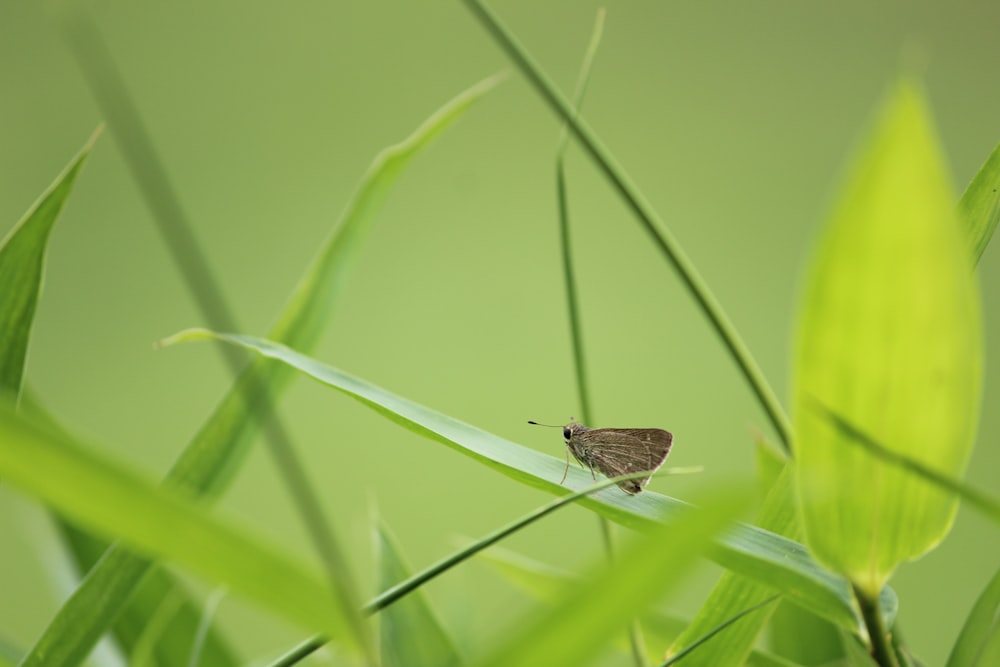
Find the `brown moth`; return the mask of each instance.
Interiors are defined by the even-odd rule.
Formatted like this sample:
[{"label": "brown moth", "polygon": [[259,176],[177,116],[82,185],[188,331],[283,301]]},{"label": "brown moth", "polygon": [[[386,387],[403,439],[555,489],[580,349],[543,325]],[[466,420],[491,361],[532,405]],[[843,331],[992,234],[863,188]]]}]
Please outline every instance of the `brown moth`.
[{"label": "brown moth", "polygon": [[[627,493],[633,495],[641,492],[648,483],[650,478],[662,465],[670,452],[673,438],[671,433],[662,429],[626,428],[600,428],[592,429],[580,423],[572,422],[562,427],[567,451],[567,466],[560,484],[565,481],[569,465],[569,452],[583,466],[589,468],[596,481],[595,470],[608,477],[648,471],[650,476],[639,479],[626,480],[618,483],[619,487]],[[551,426],[534,422],[529,420],[530,424]]]}]

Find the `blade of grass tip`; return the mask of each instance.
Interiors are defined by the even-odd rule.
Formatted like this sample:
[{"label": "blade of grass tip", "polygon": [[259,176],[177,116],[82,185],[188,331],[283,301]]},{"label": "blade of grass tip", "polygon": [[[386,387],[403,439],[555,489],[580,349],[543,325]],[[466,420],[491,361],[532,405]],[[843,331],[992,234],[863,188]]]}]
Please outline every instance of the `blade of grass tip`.
[{"label": "blade of grass tip", "polygon": [[[567,192],[565,172],[565,156],[569,135],[565,123],[561,129],[556,155],[556,180],[561,250],[564,274],[577,391],[580,404],[581,418],[587,424],[593,423],[582,338],[582,328],[571,251]],[[605,12],[602,7],[597,13],[593,30],[582,64],[576,88],[574,103],[575,113],[579,114],[590,76],[591,68],[602,36],[605,17]]]},{"label": "blade of grass tip", "polygon": [[83,147],[0,243],[0,316],[0,389],[16,397],[21,389],[31,329],[43,279],[45,252],[49,235],[62,209],[80,171],[102,130],[99,126]]},{"label": "blade of grass tip", "polygon": [[[385,610],[379,616],[379,634],[382,663],[383,667],[447,667],[463,664],[453,641],[435,613],[427,597],[418,589],[411,594]],[[412,574],[404,558],[400,546],[384,521],[378,521],[375,533],[379,588],[385,590],[405,580]]]},{"label": "blade of grass tip", "polygon": [[1000,500],[984,492],[929,467],[922,463],[896,451],[890,449],[876,441],[844,418],[814,399],[812,403],[813,408],[824,415],[839,430],[848,436],[848,441],[859,445],[886,462],[900,467],[946,490],[954,493],[980,510],[995,521],[1000,522]]},{"label": "blade of grass tip", "polygon": [[[521,483],[552,493],[588,486],[592,477],[572,467],[563,484],[564,460],[522,446],[391,393],[364,380],[319,362],[280,344],[245,335],[217,334],[204,330],[190,330],[176,335],[161,344],[202,339],[218,339],[250,348],[269,358],[279,360],[350,397],[411,432],[454,450]],[[822,568],[813,560],[803,545],[765,530],[744,524],[739,524],[719,539],[712,558],[722,566],[774,588],[796,603],[852,631],[857,631],[860,620],[851,591],[845,579]],[[687,507],[687,503],[649,491],[633,497],[611,490],[580,501],[584,506],[628,527],[649,530]],[[894,607],[894,591],[886,586],[883,590],[888,617]]]},{"label": "blade of grass tip", "polygon": [[998,144],[971,182],[960,200],[958,208],[959,217],[965,224],[969,235],[974,261],[978,263],[990,241],[1000,220],[1000,144]]},{"label": "blade of grass tip", "polygon": [[577,138],[636,216],[657,247],[669,261],[706,316],[745,378],[779,437],[785,450],[789,452],[792,432],[789,420],[760,368],[720,304],[681,247],[650,204],[586,123],[575,117],[573,109],[550,80],[540,69],[524,48],[502,24],[493,12],[481,0],[465,0],[466,3],[552,108],[570,127]]},{"label": "blade of grass tip", "polygon": [[[192,647],[190,659],[188,663],[188,667],[198,667],[202,660],[204,647],[219,606],[227,593],[225,586],[216,590],[206,601],[203,615],[198,627]],[[210,665],[213,663],[206,663]]]},{"label": "blade of grass tip", "polygon": [[709,631],[690,644],[681,651],[670,657],[665,661],[661,663],[661,667],[668,667],[679,662],[689,654],[693,652],[735,623],[744,617],[757,611],[779,600],[780,595],[775,595],[736,614]]},{"label": "blade of grass tip", "polygon": [[985,645],[990,636],[997,632],[997,620],[1000,616],[1000,570],[998,570],[982,592],[970,611],[950,653],[946,667],[976,667]]},{"label": "blade of grass tip", "polygon": [[[98,103],[110,121],[113,136],[126,159],[153,216],[161,235],[203,317],[213,326],[231,330],[239,329],[209,262],[198,241],[191,223],[156,151],[126,84],[105,42],[85,12],[79,10],[64,26],[67,40],[76,52],[78,63]],[[377,661],[367,629],[354,614],[360,599],[348,574],[346,559],[304,468],[295,452],[290,436],[280,420],[274,417],[267,390],[262,384],[249,390],[254,404],[254,411],[271,416],[264,426],[273,459],[330,579],[332,589],[343,591],[342,604],[371,662]],[[245,360],[236,350],[224,351],[222,355],[234,374],[238,374]]]},{"label": "blade of grass tip", "polygon": [[[406,165],[423,148],[501,80],[497,75],[475,85],[442,107],[404,141],[379,153],[341,218],[280,315],[270,336],[306,350],[315,344],[347,274],[355,250],[378,209]],[[253,408],[249,390],[266,381],[276,395],[293,375],[287,368],[257,361],[239,379],[169,472],[167,483],[209,498],[221,492],[264,415]],[[81,661],[152,566],[149,560],[114,546],[62,607],[23,664],[38,664],[37,655],[60,656],[68,663]]]},{"label": "blade of grass tip", "polygon": [[[593,423],[582,338],[582,327],[571,253],[567,187],[565,167],[565,155],[569,135],[565,123],[561,130],[556,155],[556,179],[561,251],[563,263],[575,372],[582,419],[586,423]],[[579,74],[574,101],[574,114],[579,115],[589,79],[592,65],[601,40],[605,17],[605,10],[601,7],[596,14],[595,23]],[[629,640],[636,667],[644,667],[647,663],[645,652],[645,643],[639,622],[636,618],[629,626]],[[612,527],[606,517],[598,517],[606,557],[612,562],[614,555],[614,543]]]},{"label": "blade of grass tip", "polygon": [[[566,506],[626,480],[642,478],[645,473],[634,473],[601,481],[578,491],[564,495],[542,506],[522,517],[492,532],[384,591],[364,606],[364,613],[373,614],[389,606],[409,593],[476,554],[562,507]],[[303,641],[267,667],[288,667],[295,664],[320,648],[328,640],[319,636]],[[700,472],[701,468],[671,468],[658,471],[657,476]]]}]

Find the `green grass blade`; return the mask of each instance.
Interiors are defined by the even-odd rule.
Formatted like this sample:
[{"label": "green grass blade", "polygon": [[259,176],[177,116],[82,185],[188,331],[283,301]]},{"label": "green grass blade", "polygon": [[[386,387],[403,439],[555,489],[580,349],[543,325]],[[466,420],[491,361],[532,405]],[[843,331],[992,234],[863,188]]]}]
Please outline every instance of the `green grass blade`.
[{"label": "green grass blade", "polygon": [[482,660],[475,663],[480,667],[506,667],[511,665],[559,667],[580,664],[606,646],[615,634],[626,628],[628,621],[635,613],[643,611],[665,592],[682,581],[687,569],[709,548],[712,539],[735,515],[738,506],[731,494],[721,503],[710,503],[700,510],[688,509],[624,551],[614,563],[605,564],[586,575],[582,584],[571,587],[554,608],[520,622],[516,628],[504,633],[501,645]]},{"label": "green grass blade", "polygon": [[999,569],[982,592],[972,608],[950,653],[946,667],[985,667],[988,663],[980,663],[979,659],[990,636],[1000,635],[1000,583],[1000,571]]},{"label": "green grass blade", "polygon": [[958,505],[956,496],[847,442],[852,439],[812,407],[817,401],[881,443],[948,477],[960,477],[971,453],[979,410],[982,361],[979,296],[966,238],[956,218],[948,176],[921,93],[914,84],[903,83],[892,93],[850,174],[815,255],[801,303],[797,340],[794,386],[798,484],[805,533],[815,557],[854,582],[868,599],[875,598],[898,564],[917,557],[940,543],[950,528]]},{"label": "green grass blade", "polygon": [[[564,461],[521,446],[419,405],[276,343],[248,336],[219,334],[198,330],[178,334],[172,341],[215,338],[250,348],[265,356],[285,362],[321,382],[349,395],[388,419],[413,432],[445,445],[524,484],[552,493],[583,489],[590,484],[591,477],[580,470],[571,467],[565,486],[558,484],[564,473]],[[801,544],[755,527],[740,524],[722,537],[712,557],[721,565],[774,588],[788,599],[854,631],[859,620],[848,585],[844,580],[819,567]],[[651,492],[632,497],[615,488],[581,499],[581,504],[623,525],[647,529],[682,511],[687,505],[677,500]]]},{"label": "green grass blade", "polygon": [[[417,589],[379,614],[380,628],[380,643],[382,663],[385,667],[447,667],[461,664],[455,645],[437,618],[422,591]],[[378,585],[380,590],[387,590],[406,580],[411,574],[395,539],[381,521],[376,530],[378,574]]]},{"label": "green grass blade", "polygon": [[741,611],[717,625],[662,663],[661,667],[667,667],[676,663],[698,650],[734,624],[749,615],[777,602],[780,596],[774,595]]},{"label": "green grass blade", "polygon": [[80,171],[100,133],[100,127],[63,171],[0,243],[0,319],[0,391],[17,396],[21,390],[31,328],[42,284],[45,253],[50,232],[62,209]]},{"label": "green grass blade", "polygon": [[1000,144],[998,144],[971,182],[960,200],[958,210],[960,218],[965,225],[969,235],[974,259],[978,263],[990,241],[1000,218]]},{"label": "green grass blade", "polygon": [[[325,593],[326,583],[317,574],[270,547],[251,538],[239,530],[210,516],[200,504],[182,494],[156,486],[121,466],[98,457],[93,450],[18,416],[10,406],[0,406],[0,474],[13,486],[37,498],[65,516],[107,536],[119,536],[133,548],[145,554],[169,560],[264,605],[305,627],[350,638],[343,614],[330,595]],[[43,655],[37,658],[48,664],[62,664]]]},{"label": "green grass blade", "polygon": [[[338,223],[293,292],[270,335],[306,351],[315,345],[345,282],[358,247],[396,180],[416,155],[499,82],[498,76],[478,83],[443,106],[403,141],[380,152],[370,167]],[[254,406],[270,406],[292,377],[285,367],[258,360],[241,376],[175,463],[165,483],[208,498],[219,494],[242,458],[266,414]],[[74,664],[82,660],[109,626],[153,565],[150,560],[114,545],[62,607],[22,664],[44,666],[42,655],[58,664]],[[261,402],[253,395],[266,385],[272,399]]]},{"label": "green grass blade", "polygon": [[[582,328],[576,280],[574,274],[571,249],[567,192],[565,168],[565,156],[569,135],[565,124],[561,131],[561,135],[556,153],[556,180],[561,252],[571,337],[576,385],[580,407],[580,417],[583,423],[594,424],[589,389],[583,344]],[[579,114],[588,83],[593,62],[603,31],[605,12],[603,8],[598,10],[592,34],[581,68],[574,98],[575,113]]]},{"label": "green grass blade", "polygon": [[791,428],[788,418],[760,368],[712,292],[691,261],[650,204],[586,123],[576,117],[572,107],[551,81],[540,69],[524,48],[480,0],[466,0],[467,4],[522,71],[557,115],[568,124],[579,141],[636,216],[641,225],[677,272],[684,284],[706,316],[748,382],[786,450],[790,448]]}]

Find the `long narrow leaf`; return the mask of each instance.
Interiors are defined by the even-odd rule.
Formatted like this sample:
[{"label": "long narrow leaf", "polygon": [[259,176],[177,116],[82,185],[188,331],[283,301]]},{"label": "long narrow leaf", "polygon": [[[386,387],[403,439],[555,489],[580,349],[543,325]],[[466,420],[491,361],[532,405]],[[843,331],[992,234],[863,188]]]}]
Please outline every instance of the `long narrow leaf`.
[{"label": "long narrow leaf", "polygon": [[966,226],[975,262],[980,260],[994,233],[1000,218],[1000,144],[998,144],[967,188],[959,203],[958,212],[960,218]]},{"label": "long narrow leaf", "polygon": [[42,283],[45,252],[50,232],[62,209],[80,171],[100,133],[100,127],[63,171],[0,243],[0,340],[0,391],[16,396],[20,392],[31,329]]},{"label": "long narrow leaf", "polygon": [[96,456],[93,450],[20,417],[9,407],[0,404],[0,473],[10,484],[41,500],[57,511],[106,536],[121,536],[130,546],[148,555],[170,560],[261,603],[307,628],[342,635],[345,620],[329,595],[323,594],[324,582],[315,573],[229,525],[209,516],[204,509],[179,493],[158,488],[127,469]]},{"label": "long narrow leaf", "polygon": [[[434,613],[425,595],[419,590],[415,590],[406,597],[388,608],[380,614],[380,644],[383,667],[447,667],[461,664],[460,659],[454,644]],[[386,590],[404,581],[411,573],[394,538],[380,521],[376,533],[379,589]]]},{"label": "long narrow leaf", "polygon": [[[411,431],[445,445],[527,485],[553,493],[585,488],[591,477],[571,467],[565,486],[559,485],[564,471],[564,461],[521,446],[419,405],[308,357],[277,343],[248,336],[216,334],[201,329],[180,333],[170,341],[213,338],[244,346],[268,357],[283,361],[321,382],[353,397],[385,417]],[[787,598],[853,631],[857,630],[859,619],[846,581],[818,567],[801,544],[752,526],[738,525],[719,540],[712,557],[723,566],[775,588]],[[684,510],[688,505],[677,500],[651,492],[632,497],[615,489],[594,494],[582,500],[582,504],[623,525],[648,529]],[[894,595],[887,587],[885,604],[891,609],[895,608]]]},{"label": "long narrow leaf", "polygon": [[765,607],[778,601],[779,596],[775,595],[741,611],[717,625],[662,663],[661,667],[666,667],[675,664],[692,653],[697,651],[706,644],[714,640],[720,634],[745,617],[756,612]]},{"label": "long narrow leaf", "polygon": [[[377,156],[335,228],[297,286],[271,332],[272,337],[305,350],[314,346],[343,286],[358,247],[396,180],[416,155],[500,81],[496,76],[473,86],[442,107],[402,142],[386,149]],[[267,385],[272,401],[286,386],[292,375],[283,366],[257,361],[241,376],[181,455],[166,478],[166,484],[210,498],[221,492],[246,452],[250,442],[266,415],[255,409],[255,401],[250,390]],[[115,618],[152,565],[151,560],[114,545],[62,607],[21,665],[39,667],[49,664],[74,664],[82,660]]]},{"label": "long narrow leaf", "polygon": [[465,0],[467,4],[558,116],[569,125],[576,137],[635,215],[656,246],[676,270],[686,287],[702,310],[749,384],[786,450],[791,446],[791,425],[775,394],[752,355],[718,301],[685,252],[650,204],[586,123],[575,115],[573,108],[529,55],[526,50],[503,25],[492,11],[480,0]]},{"label": "long narrow leaf", "polygon": [[991,636],[1000,633],[1000,586],[1000,570],[998,570],[980,595],[970,612],[951,651],[946,667],[977,667],[985,645]]}]

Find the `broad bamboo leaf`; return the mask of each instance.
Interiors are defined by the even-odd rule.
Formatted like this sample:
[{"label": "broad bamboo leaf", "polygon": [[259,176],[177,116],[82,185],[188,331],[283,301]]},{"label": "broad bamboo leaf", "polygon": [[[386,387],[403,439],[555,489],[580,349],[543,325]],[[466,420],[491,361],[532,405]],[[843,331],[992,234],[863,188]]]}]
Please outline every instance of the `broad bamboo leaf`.
[{"label": "broad bamboo leaf", "polygon": [[[396,180],[416,155],[499,82],[498,76],[475,85],[442,107],[402,142],[379,152],[341,218],[296,287],[271,332],[272,337],[305,350],[314,346],[344,283],[359,246]],[[259,359],[240,377],[178,459],[165,480],[166,485],[211,499],[220,493],[244,456],[266,413],[255,408],[261,405],[270,406],[287,385],[292,374],[283,367]],[[75,664],[82,660],[113,621],[153,565],[152,561],[113,544],[81,585],[64,604],[21,665],[43,667],[54,664]],[[261,401],[256,393],[265,386],[271,400]]]},{"label": "broad bamboo leaf", "polygon": [[[316,379],[358,400],[388,419],[413,432],[445,445],[522,483],[552,493],[583,489],[590,485],[591,477],[572,467],[564,485],[559,483],[564,471],[564,461],[521,446],[424,407],[276,343],[249,336],[218,334],[202,330],[192,330],[179,334],[165,343],[203,338],[215,338],[250,348],[265,356],[285,362]],[[853,631],[858,629],[859,617],[848,584],[842,579],[820,568],[810,557],[802,545],[760,528],[739,524],[721,538],[711,556],[725,567],[775,589],[787,598]],[[649,529],[689,507],[683,502],[651,492],[629,497],[616,488],[589,495],[581,504],[621,524],[638,529]],[[883,607],[892,615],[895,609],[895,594],[887,587],[883,597]]]},{"label": "broad bamboo leaf", "polygon": [[62,209],[80,171],[100,133],[100,127],[63,171],[0,243],[0,349],[0,390],[15,396],[20,393],[31,328],[42,284],[45,253],[50,232]]},{"label": "broad bamboo leaf", "polygon": [[[461,664],[456,648],[436,616],[422,591],[416,590],[379,613],[382,664],[386,667],[447,667]],[[404,581],[411,573],[403,558],[397,543],[384,524],[380,522],[376,532],[379,589],[384,591]]]},{"label": "broad bamboo leaf", "polygon": [[968,245],[954,213],[954,199],[921,94],[913,84],[902,84],[893,92],[864,151],[853,167],[811,267],[800,312],[794,388],[798,488],[808,545],[819,560],[856,583],[870,597],[878,594],[898,564],[927,552],[943,538],[951,526],[957,506],[955,496],[844,441],[848,437],[810,406],[813,401],[824,405],[882,443],[946,475],[960,477],[971,452],[979,407],[982,353],[978,296]]},{"label": "broad bamboo leaf", "polygon": [[344,636],[345,622],[328,584],[316,573],[239,530],[208,515],[203,507],[178,492],[158,487],[134,473],[95,454],[94,450],[17,415],[11,406],[0,405],[0,474],[13,486],[37,498],[61,514],[107,537],[120,536],[129,546],[147,555],[173,561],[208,579],[253,599],[308,629]]}]

